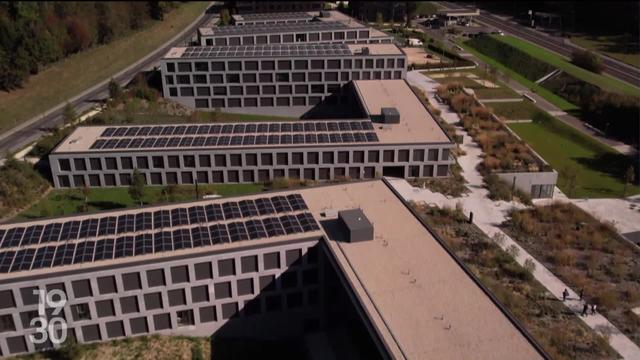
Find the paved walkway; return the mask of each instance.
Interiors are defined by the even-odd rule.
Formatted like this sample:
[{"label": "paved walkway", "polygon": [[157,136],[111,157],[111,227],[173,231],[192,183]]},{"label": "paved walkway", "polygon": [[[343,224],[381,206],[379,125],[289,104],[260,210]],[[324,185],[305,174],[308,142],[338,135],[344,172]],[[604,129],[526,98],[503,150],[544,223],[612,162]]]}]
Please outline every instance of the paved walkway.
[{"label": "paved walkway", "polygon": [[[532,275],[557,298],[562,300],[562,293],[565,288],[570,292],[569,299],[565,303],[572,311],[579,314],[582,310],[583,302],[579,300],[578,295],[534,258],[530,255],[512,239],[499,229],[499,225],[506,220],[509,211],[513,208],[525,208],[522,204],[500,201],[492,201],[487,197],[488,192],[482,185],[482,175],[475,169],[482,160],[482,150],[461,127],[457,127],[456,131],[463,136],[462,150],[467,154],[457,158],[458,162],[462,168],[462,174],[468,182],[469,193],[459,198],[448,198],[441,194],[432,192],[427,189],[414,188],[403,179],[389,179],[393,187],[407,200],[437,205],[455,207],[457,203],[461,203],[466,212],[474,212],[474,223],[491,238],[499,237],[504,240],[499,245],[504,249],[514,246],[519,249],[516,261],[523,265],[527,259],[531,259],[536,265]],[[597,314],[584,317],[580,317],[585,323],[597,332],[608,336],[610,345],[625,359],[640,360],[640,348],[623,334],[602,315]],[[442,112],[441,116],[448,123],[458,123],[459,117],[444,104],[438,104],[433,96],[439,84],[416,71],[407,73],[407,81],[423,90],[432,103]]]}]

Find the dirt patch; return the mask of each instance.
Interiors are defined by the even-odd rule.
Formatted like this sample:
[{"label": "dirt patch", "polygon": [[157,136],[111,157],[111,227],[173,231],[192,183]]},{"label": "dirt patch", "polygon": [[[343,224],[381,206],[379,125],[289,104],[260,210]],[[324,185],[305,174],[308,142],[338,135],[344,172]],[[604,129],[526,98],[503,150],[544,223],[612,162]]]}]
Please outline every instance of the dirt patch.
[{"label": "dirt patch", "polygon": [[429,55],[432,57],[427,57],[427,54],[422,47],[406,47],[401,50],[403,50],[407,56],[409,64],[421,65],[428,64],[436,63],[440,63],[440,57],[433,55]]}]

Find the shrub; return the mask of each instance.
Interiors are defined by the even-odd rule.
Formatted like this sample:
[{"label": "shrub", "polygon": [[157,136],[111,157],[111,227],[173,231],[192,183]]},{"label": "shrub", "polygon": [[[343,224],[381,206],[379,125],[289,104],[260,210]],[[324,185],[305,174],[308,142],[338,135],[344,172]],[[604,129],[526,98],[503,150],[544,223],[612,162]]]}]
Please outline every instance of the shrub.
[{"label": "shrub", "polygon": [[485,185],[489,192],[489,198],[493,200],[498,200],[511,201],[511,186],[504,181],[499,178],[496,174],[489,174],[483,178]]},{"label": "shrub", "polygon": [[574,256],[570,251],[566,250],[559,250],[552,255],[553,263],[558,266],[573,266],[575,262],[575,258]]},{"label": "shrub", "polygon": [[572,52],[571,57],[571,62],[575,65],[595,73],[601,73],[603,69],[602,59],[590,50],[585,50],[577,49]]},{"label": "shrub", "polygon": [[524,268],[528,273],[533,274],[536,268],[536,264],[535,263],[531,258],[527,258],[524,263]]},{"label": "shrub", "polygon": [[290,187],[290,183],[288,178],[278,177],[273,180],[271,184],[271,188],[275,190],[276,189],[283,189],[288,188]]},{"label": "shrub", "polygon": [[518,247],[515,245],[510,245],[506,250],[506,251],[511,257],[516,258],[518,257],[520,251]]}]

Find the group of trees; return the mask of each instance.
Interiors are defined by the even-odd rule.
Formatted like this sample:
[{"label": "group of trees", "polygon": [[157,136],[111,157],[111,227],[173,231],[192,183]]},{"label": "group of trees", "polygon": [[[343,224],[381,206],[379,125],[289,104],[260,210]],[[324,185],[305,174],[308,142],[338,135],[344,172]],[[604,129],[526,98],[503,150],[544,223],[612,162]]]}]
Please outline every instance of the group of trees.
[{"label": "group of trees", "polygon": [[0,2],[0,90],[8,91],[20,87],[29,75],[38,73],[43,66],[95,45],[105,44],[132,31],[138,30],[153,20],[162,20],[165,13],[177,5],[173,2],[156,1],[134,2],[106,2],[92,1],[82,2],[78,1],[28,2],[19,1],[15,2]]},{"label": "group of trees", "polygon": [[572,52],[571,58],[571,62],[575,65],[595,73],[601,73],[603,69],[602,59],[591,51],[587,50],[576,50]]}]

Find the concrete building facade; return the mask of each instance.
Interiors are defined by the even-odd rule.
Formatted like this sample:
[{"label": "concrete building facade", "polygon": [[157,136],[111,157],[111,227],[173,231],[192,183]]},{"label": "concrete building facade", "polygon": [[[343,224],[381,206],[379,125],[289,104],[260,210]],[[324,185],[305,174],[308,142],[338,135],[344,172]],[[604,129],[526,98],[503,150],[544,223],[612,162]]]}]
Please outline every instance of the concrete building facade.
[{"label": "concrete building facade", "polygon": [[162,59],[161,68],[164,96],[188,107],[203,110],[219,109],[227,111],[241,107],[243,112],[260,113],[270,113],[274,108],[285,107],[289,113],[300,113],[326,101],[332,104],[345,104],[349,102],[345,94],[344,85],[354,80],[385,79],[403,79],[406,73],[406,55],[393,44],[308,44],[292,44],[174,48]]},{"label": "concrete building facade", "polygon": [[[188,124],[145,126],[95,126],[78,128],[57,146],[48,157],[55,187],[82,187],[125,186],[130,184],[134,169],[139,170],[149,185],[266,182],[279,178],[288,178],[323,181],[345,178],[360,179],[371,179],[382,176],[392,176],[405,178],[449,176],[449,167],[455,162],[450,152],[454,145],[404,80],[354,81],[353,86],[363,119],[341,120],[301,120],[285,122],[249,123]],[[393,119],[385,121],[382,110],[395,108]]]}]

